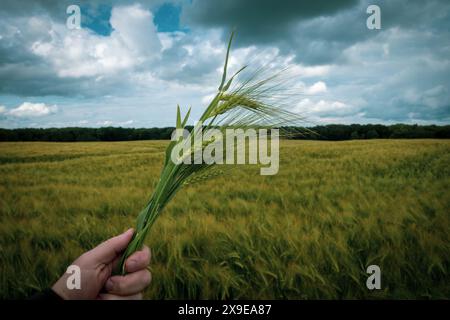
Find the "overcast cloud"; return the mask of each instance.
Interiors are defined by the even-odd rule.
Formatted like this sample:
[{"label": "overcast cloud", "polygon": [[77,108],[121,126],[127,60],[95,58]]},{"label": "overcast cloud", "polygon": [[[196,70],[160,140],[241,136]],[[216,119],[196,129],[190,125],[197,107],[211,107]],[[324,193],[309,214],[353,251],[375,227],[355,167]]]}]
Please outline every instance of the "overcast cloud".
[{"label": "overcast cloud", "polygon": [[[450,2],[445,0],[415,1],[398,0],[388,1],[345,0],[339,1],[299,1],[239,0],[217,1],[206,0],[180,1],[42,1],[6,0],[0,6],[0,127],[125,126],[136,127],[173,126],[175,108],[178,103],[183,107],[193,106],[193,120],[199,115],[219,82],[227,38],[231,29],[235,28],[237,33],[232,52],[231,69],[250,62],[254,66],[270,65],[274,69],[288,67],[295,72],[296,94],[290,105],[290,109],[308,117],[311,123],[425,123],[448,124],[450,119]],[[79,31],[66,28],[66,7],[74,3],[81,7],[82,27]],[[371,3],[381,7],[381,30],[369,30],[366,26],[367,8]]]}]

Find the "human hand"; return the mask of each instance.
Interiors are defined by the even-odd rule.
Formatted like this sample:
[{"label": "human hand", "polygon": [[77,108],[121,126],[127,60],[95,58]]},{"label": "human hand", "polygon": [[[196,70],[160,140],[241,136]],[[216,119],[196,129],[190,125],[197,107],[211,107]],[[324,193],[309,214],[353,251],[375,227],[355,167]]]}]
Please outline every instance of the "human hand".
[{"label": "human hand", "polygon": [[66,273],[53,285],[52,290],[64,299],[76,299],[83,300],[100,299],[104,300],[127,299],[142,299],[142,291],[151,283],[151,274],[147,268],[150,262],[151,255],[149,247],[144,246],[143,249],[134,253],[126,260],[125,265],[126,275],[122,276],[111,276],[113,268],[117,265],[122,253],[126,248],[133,235],[133,228],[118,236],[111,238],[89,251],[83,254],[71,264],[80,267],[80,289],[69,289],[67,283],[70,274]]}]

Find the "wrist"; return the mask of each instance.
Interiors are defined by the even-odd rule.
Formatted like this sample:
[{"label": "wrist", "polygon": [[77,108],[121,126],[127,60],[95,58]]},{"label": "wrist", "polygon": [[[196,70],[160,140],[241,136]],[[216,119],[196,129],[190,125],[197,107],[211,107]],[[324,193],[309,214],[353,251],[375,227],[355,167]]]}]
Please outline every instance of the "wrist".
[{"label": "wrist", "polygon": [[64,300],[70,300],[71,298],[70,292],[68,292],[68,290],[66,286],[66,279],[63,278],[65,278],[64,276],[60,278],[51,288],[52,291]]}]

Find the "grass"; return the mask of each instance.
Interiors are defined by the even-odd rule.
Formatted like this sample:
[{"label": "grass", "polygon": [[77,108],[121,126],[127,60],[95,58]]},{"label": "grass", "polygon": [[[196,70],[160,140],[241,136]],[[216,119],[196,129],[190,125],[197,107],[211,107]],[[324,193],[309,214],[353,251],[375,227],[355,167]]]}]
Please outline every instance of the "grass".
[{"label": "grass", "polygon": [[[450,294],[450,140],[358,140],[342,142],[281,141],[280,172],[274,176],[260,176],[257,167],[240,167],[232,175],[216,178],[199,186],[188,186],[174,198],[149,233],[146,243],[152,248],[153,282],[144,295],[148,298],[275,298],[306,299],[321,298],[448,298]],[[79,254],[135,223],[136,212],[141,210],[158,180],[167,141],[141,141],[106,143],[0,143],[0,298],[24,298],[34,290],[49,286]],[[382,274],[382,290],[369,291],[366,287],[366,267],[371,264],[379,264]]]}]

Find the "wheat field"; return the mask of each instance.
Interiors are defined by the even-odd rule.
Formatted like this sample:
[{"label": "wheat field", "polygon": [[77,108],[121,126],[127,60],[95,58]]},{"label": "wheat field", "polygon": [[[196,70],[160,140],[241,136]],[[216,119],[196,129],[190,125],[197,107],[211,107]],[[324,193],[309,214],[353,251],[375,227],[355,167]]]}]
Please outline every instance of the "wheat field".
[{"label": "wheat field", "polygon": [[[276,176],[260,176],[258,167],[240,166],[224,177],[219,177],[200,186],[188,186],[174,198],[149,233],[147,245],[151,247],[153,281],[144,295],[150,299],[201,298],[206,299],[375,299],[450,298],[450,140],[360,140],[340,142],[296,141],[281,141],[280,170]],[[132,142],[42,143],[0,143],[0,299],[25,298],[34,291],[51,285],[77,256],[106,239],[134,225],[136,216],[148,199],[159,177],[167,141],[138,141]],[[381,267],[382,290],[368,290],[366,267],[373,264]]]}]

